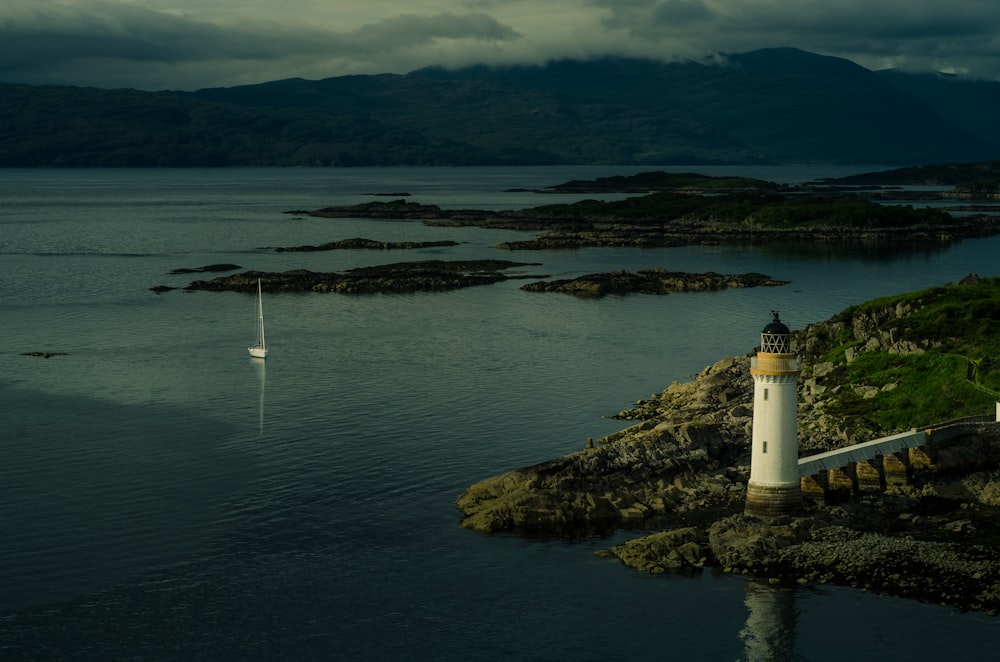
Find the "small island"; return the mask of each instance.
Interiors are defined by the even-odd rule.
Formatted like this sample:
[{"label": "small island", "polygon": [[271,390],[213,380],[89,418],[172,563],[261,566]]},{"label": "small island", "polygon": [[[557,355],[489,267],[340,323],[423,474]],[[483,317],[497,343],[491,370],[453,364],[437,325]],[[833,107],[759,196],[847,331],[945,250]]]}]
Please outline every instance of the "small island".
[{"label": "small island", "polygon": [[202,273],[232,271],[242,268],[238,265],[225,263],[226,264],[216,264],[208,265],[197,268],[178,268],[171,271],[170,274],[174,275],[179,274]]},{"label": "small island", "polygon": [[[589,199],[567,204],[552,204],[517,210],[444,209],[438,206],[397,200],[293,212],[326,218],[375,218],[420,221],[433,226],[471,226],[542,233],[531,239],[503,242],[497,248],[511,250],[565,249],[606,246],[662,247],[698,244],[714,245],[777,242],[890,243],[941,243],[966,238],[991,236],[1000,232],[1000,219],[987,213],[953,216],[944,210],[878,203],[872,199],[891,197],[868,189],[827,182],[791,187],[752,179],[655,172],[583,182],[574,181],[552,187],[553,192],[645,192],[635,197],[609,202]],[[953,197],[975,198],[972,185],[964,181],[965,192],[954,191]]]},{"label": "small island", "polygon": [[[744,177],[711,176],[698,173],[669,173],[662,171],[651,171],[625,176],[615,176],[601,177],[591,180],[572,180],[545,188],[530,190],[537,193],[611,193],[644,194],[660,191],[685,192],[702,194],[711,192],[715,194],[751,191],[769,191],[784,190],[788,188],[769,181]],[[522,192],[526,189],[513,189],[513,191]]]},{"label": "small island", "polygon": [[250,271],[205,281],[194,281],[184,289],[192,290],[256,292],[259,278],[261,288],[267,292],[308,292],[353,294],[393,292],[442,291],[495,283],[514,278],[537,278],[541,275],[507,275],[505,271],[515,267],[538,266],[535,264],[498,260],[446,261],[430,260],[354,268],[343,272],[315,272],[303,269],[275,272]]},{"label": "small island", "polygon": [[[512,268],[541,266],[537,263],[526,263],[497,260],[450,261],[431,260],[396,263],[351,269],[345,272],[317,272],[301,269],[278,272],[251,271],[192,282],[185,290],[256,292],[258,278],[264,292],[307,292],[354,294],[367,294],[393,292],[442,291],[496,283],[508,280],[548,278],[541,274],[506,273]],[[723,275],[714,273],[694,274],[654,269],[632,274],[623,270],[601,274],[592,274],[575,279],[550,281],[540,280],[525,285],[522,289],[533,292],[558,292],[580,296],[598,296],[629,293],[664,294],[671,292],[710,291],[739,287],[779,286],[787,283],[762,274]],[[176,289],[163,285],[150,288],[153,292],[162,293]]]},{"label": "small island", "polygon": [[764,274],[752,273],[725,275],[712,272],[700,273],[674,272],[659,267],[632,273],[624,270],[586,275],[571,279],[562,279],[529,283],[520,288],[526,292],[555,292],[582,297],[597,297],[613,294],[618,295],[634,293],[663,295],[674,292],[717,291],[722,289],[785,285],[789,281],[778,281]]},{"label": "small island", "polygon": [[408,250],[432,247],[446,247],[457,246],[460,242],[448,240],[419,242],[405,241],[388,242],[358,237],[330,242],[319,245],[307,245],[291,247],[279,247],[274,250],[278,252],[314,252],[334,250],[362,249],[377,250]]},{"label": "small island", "polygon": [[843,470],[830,470],[802,479],[803,506],[798,513],[767,518],[745,514],[754,405],[749,356],[729,356],[704,369],[692,382],[674,384],[616,416],[635,424],[570,454],[483,480],[469,487],[456,501],[464,527],[485,532],[568,536],[605,535],[619,529],[650,533],[598,553],[646,572],[698,572],[707,567],[789,585],[813,582],[845,585],[992,614],[1000,612],[1000,427],[995,415],[1000,388],[1000,278],[967,277],[962,283],[871,301],[793,333],[793,344],[802,362],[798,389],[798,448],[802,457],[860,445],[879,437],[920,428],[928,438],[923,446],[887,454],[878,461],[858,459]]}]

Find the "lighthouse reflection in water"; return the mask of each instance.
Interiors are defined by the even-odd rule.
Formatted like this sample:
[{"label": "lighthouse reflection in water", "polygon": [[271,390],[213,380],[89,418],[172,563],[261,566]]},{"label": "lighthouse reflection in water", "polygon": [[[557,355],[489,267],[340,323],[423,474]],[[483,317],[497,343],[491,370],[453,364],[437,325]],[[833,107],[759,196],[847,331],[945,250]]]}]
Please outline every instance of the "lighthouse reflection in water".
[{"label": "lighthouse reflection in water", "polygon": [[745,604],[749,612],[746,622],[739,635],[744,645],[744,659],[750,662],[774,662],[794,659],[796,614],[794,589],[775,586],[763,580],[747,579]]}]

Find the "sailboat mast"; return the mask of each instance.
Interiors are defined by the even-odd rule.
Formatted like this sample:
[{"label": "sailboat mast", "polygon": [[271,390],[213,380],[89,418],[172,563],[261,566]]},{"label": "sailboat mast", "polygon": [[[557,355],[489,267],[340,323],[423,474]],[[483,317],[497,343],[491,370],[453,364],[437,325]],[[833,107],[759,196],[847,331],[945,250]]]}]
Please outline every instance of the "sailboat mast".
[{"label": "sailboat mast", "polygon": [[258,279],[257,315],[256,332],[256,344],[248,349],[251,356],[255,358],[266,359],[267,355],[264,332],[262,293],[262,288],[261,279]]},{"label": "sailboat mast", "polygon": [[261,282],[258,277],[258,315],[260,339],[260,347],[266,348],[264,332],[264,324],[262,304],[262,297]]}]

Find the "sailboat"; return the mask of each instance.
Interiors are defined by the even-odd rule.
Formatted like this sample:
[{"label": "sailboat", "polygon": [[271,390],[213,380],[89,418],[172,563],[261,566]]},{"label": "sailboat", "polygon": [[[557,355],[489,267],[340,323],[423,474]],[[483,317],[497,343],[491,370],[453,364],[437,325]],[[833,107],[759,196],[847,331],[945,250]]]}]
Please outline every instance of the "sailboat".
[{"label": "sailboat", "polygon": [[257,336],[256,343],[248,349],[250,356],[254,358],[266,359],[268,353],[265,341],[261,283],[258,277],[257,315]]}]

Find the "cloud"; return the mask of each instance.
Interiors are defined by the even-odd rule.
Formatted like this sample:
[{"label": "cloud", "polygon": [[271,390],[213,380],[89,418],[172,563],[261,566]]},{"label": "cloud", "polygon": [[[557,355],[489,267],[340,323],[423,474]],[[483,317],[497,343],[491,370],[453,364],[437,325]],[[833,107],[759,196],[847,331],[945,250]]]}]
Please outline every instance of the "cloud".
[{"label": "cloud", "polygon": [[[0,80],[65,84],[99,84],[100,80],[148,89],[162,87],[153,81],[160,80],[183,87],[216,79],[243,82],[302,75],[303,70],[330,76],[344,73],[335,69],[322,71],[323,63],[340,63],[341,68],[361,65],[394,67],[393,53],[402,60],[411,59],[420,47],[431,51],[445,42],[497,43],[521,38],[517,32],[484,13],[423,15],[400,15],[341,32],[297,20],[283,22],[273,19],[231,16],[224,22],[213,22],[181,12],[157,11],[124,3],[92,2],[86,3],[37,3],[0,9]],[[221,20],[218,5],[212,15],[216,21]]]},{"label": "cloud", "polygon": [[1000,41],[992,35],[1000,34],[1000,14],[990,0],[929,0],[919,3],[900,0],[840,0],[742,0],[739,4],[725,0],[595,0],[607,13],[604,24],[648,45],[651,53],[665,58],[677,53],[700,53],[739,52],[777,46],[792,46],[819,53],[844,57],[871,68],[898,66],[914,70],[961,69],[982,78],[997,79],[1000,74]]},{"label": "cloud", "polygon": [[915,70],[949,70],[994,80],[1000,76],[1000,18],[992,0],[879,0],[740,0],[463,0],[384,0],[364,3],[329,0],[20,0],[0,5],[0,81],[161,89],[243,84],[292,77],[319,78],[356,73],[404,73],[424,66],[542,62],[554,58],[626,55],[664,59],[703,58],[714,54],[786,46],[847,58],[869,68],[895,66]]}]

